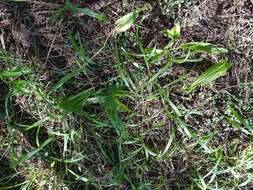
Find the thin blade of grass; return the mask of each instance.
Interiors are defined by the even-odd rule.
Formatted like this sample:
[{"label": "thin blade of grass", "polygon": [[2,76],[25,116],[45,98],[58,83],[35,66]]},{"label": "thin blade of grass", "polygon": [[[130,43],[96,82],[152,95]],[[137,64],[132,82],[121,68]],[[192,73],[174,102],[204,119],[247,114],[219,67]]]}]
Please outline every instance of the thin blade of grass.
[{"label": "thin blade of grass", "polygon": [[158,158],[162,158],[168,151],[171,146],[173,141],[175,137],[175,128],[171,128],[171,131],[168,142],[165,148],[162,153],[158,156]]},{"label": "thin blade of grass", "polygon": [[41,146],[36,148],[30,152],[25,155],[21,156],[21,158],[20,158],[12,165],[14,168],[27,160],[31,159],[31,158],[39,152],[50,143],[53,141],[53,138],[51,137],[47,139]]},{"label": "thin blade of grass", "polygon": [[83,69],[80,68],[80,69],[75,70],[67,74],[58,81],[52,88],[48,94],[50,95],[51,94],[55,92],[60,88],[66,83],[73,78],[79,75],[80,73]]}]

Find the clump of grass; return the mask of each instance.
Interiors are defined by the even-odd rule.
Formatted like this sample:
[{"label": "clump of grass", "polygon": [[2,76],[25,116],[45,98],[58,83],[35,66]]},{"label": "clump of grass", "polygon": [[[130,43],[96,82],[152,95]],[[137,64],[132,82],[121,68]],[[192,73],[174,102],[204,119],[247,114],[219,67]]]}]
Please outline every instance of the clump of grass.
[{"label": "clump of grass", "polygon": [[[20,188],[25,189],[75,189],[79,188],[86,189],[244,189],[252,184],[252,149],[250,145],[252,133],[252,124],[239,105],[240,99],[228,94],[225,88],[220,87],[218,81],[223,82],[224,76],[228,77],[231,65],[226,56],[227,50],[214,44],[203,42],[182,42],[180,25],[176,24],[172,29],[166,29],[160,33],[164,43],[158,43],[154,46],[143,41],[146,20],[151,15],[144,11],[133,11],[116,20],[116,33],[110,47],[114,55],[109,66],[111,71],[101,84],[97,81],[91,80],[92,72],[100,64],[85,50],[81,32],[76,35],[69,33],[66,43],[75,51],[73,66],[53,78],[42,82],[32,62],[18,59],[4,51],[0,52],[3,68],[0,72],[0,83],[6,89],[0,100],[3,113],[0,117],[4,124],[5,131],[1,138],[0,150],[3,154],[3,158],[9,162],[10,175],[0,178],[0,189]],[[80,8],[67,1],[61,11],[80,11]],[[206,64],[208,55],[218,61]],[[17,182],[12,184],[8,183],[13,179]]]}]

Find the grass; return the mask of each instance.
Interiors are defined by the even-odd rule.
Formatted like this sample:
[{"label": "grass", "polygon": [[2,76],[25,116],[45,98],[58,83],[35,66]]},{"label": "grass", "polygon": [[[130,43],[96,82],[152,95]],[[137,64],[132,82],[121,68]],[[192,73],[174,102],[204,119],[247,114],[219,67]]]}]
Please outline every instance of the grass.
[{"label": "grass", "polygon": [[[32,59],[0,49],[0,94],[0,190],[5,189],[131,189],[139,190],[150,189],[199,189],[203,190],[226,189],[243,189],[252,188],[253,151],[252,146],[252,100],[242,97],[222,86],[231,76],[234,66],[225,48],[206,42],[184,42],[179,22],[171,29],[166,28],[158,34],[163,42],[146,43],[145,38],[145,24],[153,19],[152,6],[143,5],[123,14],[113,24],[115,33],[104,41],[98,41],[98,48],[87,45],[81,29],[75,35],[69,26],[64,44],[72,53],[73,64],[68,67],[59,69],[47,66],[45,70],[39,71],[44,67],[37,64]],[[64,19],[69,10],[73,13],[73,21],[80,22],[80,12],[93,18],[92,22],[104,21],[104,15],[78,6],[68,1],[51,15],[57,20]],[[109,52],[110,63],[106,63],[109,71],[104,74],[101,70],[105,58],[98,53]],[[49,72],[47,79],[42,79],[42,72]],[[246,89],[251,87],[245,83]]]}]

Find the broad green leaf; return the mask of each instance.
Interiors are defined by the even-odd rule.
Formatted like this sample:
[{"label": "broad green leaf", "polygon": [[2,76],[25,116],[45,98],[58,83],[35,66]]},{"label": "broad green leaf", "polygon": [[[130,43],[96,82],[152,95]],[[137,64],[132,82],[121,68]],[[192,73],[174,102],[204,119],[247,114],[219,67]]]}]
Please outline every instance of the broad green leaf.
[{"label": "broad green leaf", "polygon": [[122,133],[124,129],[121,119],[118,112],[116,111],[114,111],[108,110],[108,115],[110,119],[113,126],[119,135],[122,134]]},{"label": "broad green leaf", "polygon": [[200,76],[195,80],[189,88],[189,91],[191,91],[195,89],[196,87],[209,84],[210,83],[220,77],[226,74],[226,73],[230,67],[230,63],[226,60],[221,60],[216,64],[212,66],[207,70]]},{"label": "broad green leaf", "polygon": [[192,42],[184,44],[183,44],[179,47],[183,49],[190,50],[194,53],[200,52],[204,52],[212,55],[215,55],[223,53],[227,53],[228,51],[226,49],[222,48],[210,43],[200,42]]},{"label": "broad green leaf", "polygon": [[95,104],[100,104],[104,106],[107,110],[121,112],[125,112],[129,111],[129,108],[121,102],[120,101],[117,97],[109,95],[100,95],[102,96],[98,96],[91,98],[88,99],[88,102]]},{"label": "broad green leaf", "polygon": [[91,94],[89,91],[85,91],[73,96],[69,97],[64,99],[60,101],[59,106],[66,114],[73,112],[73,113],[77,113],[82,112],[82,107],[87,99]]},{"label": "broad green leaf", "polygon": [[113,111],[121,112],[125,112],[130,111],[128,107],[124,104],[117,98],[112,96],[107,96],[109,97],[104,98],[104,102],[102,103],[105,107],[106,108]]},{"label": "broad green leaf", "polygon": [[118,19],[115,24],[116,25],[115,28],[116,32],[120,33],[123,32],[124,32],[131,28],[134,24],[136,20],[139,15],[139,11],[135,11],[131,12],[124,16]]},{"label": "broad green leaf", "polygon": [[130,97],[130,96],[129,92],[126,91],[121,88],[117,87],[109,87],[111,88],[107,88],[104,93],[101,93],[104,95],[118,97],[123,97],[127,96]]},{"label": "broad green leaf", "polygon": [[96,96],[92,97],[87,100],[88,103],[99,104],[101,104],[106,109],[111,111],[124,112],[130,111],[128,107],[121,102],[118,98],[119,97],[127,97],[132,98],[129,94],[129,93],[120,88],[116,87],[109,87],[111,88],[107,88],[104,92],[102,92]]}]

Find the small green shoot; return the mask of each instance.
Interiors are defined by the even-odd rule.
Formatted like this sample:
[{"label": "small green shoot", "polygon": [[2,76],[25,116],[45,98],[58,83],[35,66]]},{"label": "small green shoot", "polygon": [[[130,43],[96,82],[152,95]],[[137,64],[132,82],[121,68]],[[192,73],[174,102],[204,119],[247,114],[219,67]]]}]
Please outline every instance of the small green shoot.
[{"label": "small green shoot", "polygon": [[176,24],[175,25],[171,30],[167,30],[165,31],[165,35],[170,38],[170,39],[174,41],[179,39],[180,37],[181,28],[179,24],[178,23]]}]

